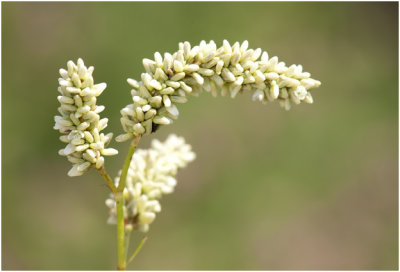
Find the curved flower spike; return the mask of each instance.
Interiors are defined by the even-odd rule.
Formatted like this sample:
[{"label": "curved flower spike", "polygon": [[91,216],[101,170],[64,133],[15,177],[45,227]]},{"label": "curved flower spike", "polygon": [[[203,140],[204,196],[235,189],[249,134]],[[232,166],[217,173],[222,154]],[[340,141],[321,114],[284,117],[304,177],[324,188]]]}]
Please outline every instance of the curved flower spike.
[{"label": "curved flower spike", "polygon": [[302,71],[302,65],[292,65],[287,68],[284,62],[279,62],[276,56],[269,58],[268,53],[258,49],[248,49],[248,42],[244,41],[241,45],[237,42],[232,46],[225,39],[221,47],[217,48],[213,40],[208,43],[202,41],[199,46],[191,47],[189,42],[180,43],[178,51],[173,54],[165,53],[163,58],[159,52],[154,53],[154,60],[143,59],[143,65],[146,72],[141,74],[141,82],[133,79],[128,79],[128,83],[133,87],[132,91],[133,103],[127,106],[121,110],[121,124],[126,133],[118,136],[116,141],[126,141],[134,136],[153,133],[160,125],[170,124],[180,115],[176,105],[180,103],[185,103],[190,95],[197,96],[204,90],[216,96],[219,89],[223,96],[229,94],[233,99],[239,92],[248,91],[253,93],[252,97],[253,101],[260,101],[264,103],[277,100],[284,109],[289,110],[292,104],[307,103],[314,103],[309,90],[320,86],[320,81],[310,78],[310,73]]},{"label": "curved flower spike", "polygon": [[[161,211],[161,207],[159,200],[163,194],[167,194],[172,193],[177,182],[175,177],[179,168],[182,168],[195,159],[195,153],[191,151],[191,146],[185,143],[184,138],[171,134],[164,143],[157,140],[152,140],[152,148],[145,150],[140,149],[135,152],[132,158],[126,181],[126,187],[123,192],[124,200],[124,220],[127,227],[146,232],[155,218],[157,213]],[[106,199],[106,204],[110,209],[110,216],[107,223],[116,224],[117,220],[116,213],[116,204],[113,193],[110,199]],[[119,180],[119,176],[115,180],[118,185]]]},{"label": "curved flower spike", "polygon": [[74,165],[68,173],[69,176],[80,176],[92,166],[100,169],[104,163],[104,156],[113,155],[118,153],[117,149],[109,148],[105,148],[111,140],[113,133],[105,134],[99,132],[107,127],[108,119],[106,118],[100,119],[99,113],[103,111],[105,107],[96,105],[97,98],[106,88],[106,83],[94,84],[92,75],[94,68],[93,66],[86,68],[82,59],[78,59],[77,64],[71,61],[67,62],[68,70],[60,69],[60,74],[58,91],[61,95],[57,97],[61,105],[58,109],[61,116],[55,116],[55,129],[66,135],[61,136],[60,140],[68,145],[59,151],[60,155],[65,156]]}]

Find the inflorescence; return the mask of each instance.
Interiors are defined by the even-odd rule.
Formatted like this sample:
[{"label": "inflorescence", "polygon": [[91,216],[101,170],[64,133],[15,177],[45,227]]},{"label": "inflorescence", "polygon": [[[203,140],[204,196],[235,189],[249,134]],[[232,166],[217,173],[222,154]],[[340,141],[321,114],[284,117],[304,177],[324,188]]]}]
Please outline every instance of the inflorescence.
[{"label": "inflorescence", "polygon": [[[177,182],[175,177],[179,168],[182,168],[195,159],[195,154],[191,150],[191,146],[185,143],[184,138],[171,134],[164,143],[157,140],[152,140],[152,148],[145,150],[140,149],[136,150],[132,158],[126,181],[126,186],[123,193],[124,203],[124,214],[125,226],[127,230],[134,229],[147,232],[150,224],[154,221],[156,214],[161,211],[159,200],[163,194],[167,194],[172,193]],[[113,193],[110,198],[106,200],[106,204],[110,209],[110,216],[107,223],[116,224],[116,204]],[[115,180],[117,186],[119,181],[119,176]]]},{"label": "inflorescence", "polygon": [[146,72],[141,74],[141,82],[133,79],[128,79],[128,83],[133,87],[132,92],[133,102],[121,110],[121,123],[125,133],[117,137],[116,141],[125,141],[135,136],[152,133],[161,125],[171,124],[178,117],[179,113],[176,104],[187,102],[188,96],[192,95],[197,96],[204,90],[216,96],[219,89],[223,96],[229,94],[233,99],[239,92],[252,91],[252,100],[264,102],[278,100],[282,107],[289,111],[291,104],[313,103],[313,98],[308,90],[320,86],[320,81],[310,78],[310,73],[302,71],[302,65],[292,65],[287,68],[284,62],[279,62],[276,56],[269,58],[268,53],[258,49],[248,49],[248,42],[244,41],[241,45],[237,42],[231,46],[225,39],[221,48],[217,48],[213,40],[208,43],[202,41],[199,46],[191,47],[189,42],[180,43],[178,51],[174,54],[164,53],[164,59],[158,51],[154,55],[154,60],[143,59],[143,64]]},{"label": "inflorescence", "polygon": [[[147,135],[157,130],[160,126],[171,124],[179,115],[177,104],[186,103],[189,96],[198,96],[203,90],[217,96],[218,91],[223,96],[236,97],[238,93],[251,92],[253,100],[265,103],[277,100],[284,109],[289,110],[292,104],[314,103],[309,89],[319,87],[321,82],[310,77],[310,73],[303,71],[302,65],[292,65],[288,67],[275,56],[270,58],[267,52],[260,49],[248,49],[248,42],[230,44],[225,39],[222,46],[218,48],[213,40],[208,43],[201,41],[200,45],[192,47],[189,42],[179,43],[179,50],[173,54],[165,53],[163,58],[159,52],[154,53],[154,60],[142,59],[145,72],[141,74],[141,80],[128,79],[128,83],[133,87],[131,91],[133,102],[121,110],[121,123],[125,133],[118,136],[115,140],[122,142],[133,138],[124,166],[114,183],[104,168],[104,156],[117,155],[118,151],[112,148],[106,148],[112,139],[113,133],[105,134],[101,132],[107,127],[108,118],[100,119],[99,115],[106,107],[97,105],[97,98],[106,88],[106,83],[94,84],[93,75],[94,66],[86,67],[82,59],[78,59],[76,64],[72,61],[68,61],[66,70],[61,68],[58,91],[61,95],[57,97],[61,105],[58,109],[60,115],[55,117],[55,129],[62,133],[60,140],[67,144],[58,154],[66,157],[73,165],[67,175],[72,176],[80,176],[92,167],[98,169],[101,175],[105,178],[112,193],[105,203],[111,212],[107,223],[118,224],[118,269],[126,268],[125,233],[134,230],[147,232],[150,225],[161,210],[160,200],[162,196],[173,192],[177,183],[176,176],[178,171],[197,157],[183,138],[171,134],[164,143],[153,139],[150,150],[135,149],[142,135]],[[135,256],[142,243],[130,258]]]},{"label": "inflorescence", "polygon": [[93,65],[87,69],[82,59],[78,59],[77,64],[72,61],[67,62],[67,70],[60,69],[60,74],[58,91],[61,95],[57,97],[61,105],[58,109],[61,116],[55,116],[55,129],[66,135],[61,136],[60,140],[68,145],[59,151],[59,155],[66,156],[73,166],[68,173],[69,176],[80,176],[92,166],[98,169],[104,166],[104,156],[115,155],[119,152],[112,148],[105,148],[111,140],[113,133],[105,134],[99,132],[107,127],[108,119],[106,118],[100,119],[99,113],[103,111],[105,107],[96,105],[97,98],[105,89],[107,84],[103,83],[94,85],[92,74],[94,69]]}]

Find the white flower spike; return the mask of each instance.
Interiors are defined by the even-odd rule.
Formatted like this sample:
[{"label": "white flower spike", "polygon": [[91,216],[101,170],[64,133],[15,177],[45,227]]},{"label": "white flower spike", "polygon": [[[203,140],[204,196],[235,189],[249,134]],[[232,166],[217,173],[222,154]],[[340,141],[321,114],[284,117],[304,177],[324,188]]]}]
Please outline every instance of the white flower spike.
[{"label": "white flower spike", "polygon": [[59,151],[60,155],[65,156],[74,165],[68,173],[69,176],[79,176],[89,170],[91,166],[98,168],[102,167],[104,163],[104,156],[116,155],[118,151],[112,148],[105,148],[111,140],[113,133],[105,134],[99,132],[107,127],[108,118],[100,119],[99,113],[104,110],[104,106],[96,106],[97,98],[106,88],[106,83],[95,84],[92,75],[94,68],[93,66],[86,68],[82,59],[78,59],[77,64],[72,61],[68,61],[67,65],[68,69],[60,69],[59,87],[58,90],[61,95],[57,97],[61,105],[58,109],[61,116],[55,116],[55,129],[66,135],[61,136],[60,140],[68,145]]},{"label": "white flower spike", "polygon": [[[157,140],[152,140],[152,148],[145,150],[139,149],[135,151],[128,172],[126,182],[126,186],[123,193],[124,199],[124,216],[127,228],[132,228],[140,231],[147,232],[149,228],[149,224],[155,219],[156,214],[162,210],[159,201],[163,194],[167,194],[172,193],[177,182],[175,177],[179,168],[182,168],[195,159],[195,154],[191,150],[191,146],[185,143],[184,138],[171,134],[164,143]],[[113,193],[110,199],[106,199],[106,204],[110,209],[110,216],[107,223],[116,224],[117,219],[116,214],[116,205]],[[116,185],[119,181],[119,177],[116,177]]]},{"label": "white flower spike", "polygon": [[225,39],[221,47],[217,48],[213,40],[208,43],[202,41],[199,46],[191,47],[189,42],[180,43],[178,51],[173,54],[165,53],[163,58],[159,52],[155,52],[155,60],[144,59],[143,64],[146,72],[142,73],[140,82],[132,79],[127,79],[132,88],[133,103],[125,107],[121,112],[121,123],[125,133],[117,137],[116,141],[125,141],[135,136],[146,134],[156,131],[159,126],[170,124],[178,117],[179,113],[175,105],[187,102],[187,97],[191,95],[196,96],[204,90],[216,96],[219,89],[222,95],[228,94],[233,98],[243,91],[252,91],[253,100],[264,102],[278,100],[283,108],[289,110],[292,104],[307,103],[314,103],[309,90],[320,86],[320,81],[310,78],[310,73],[302,71],[302,65],[292,65],[287,68],[284,62],[279,62],[276,56],[269,58],[268,53],[263,51],[259,48],[255,50],[248,48],[248,42],[244,41],[241,45],[237,42],[232,46]]}]

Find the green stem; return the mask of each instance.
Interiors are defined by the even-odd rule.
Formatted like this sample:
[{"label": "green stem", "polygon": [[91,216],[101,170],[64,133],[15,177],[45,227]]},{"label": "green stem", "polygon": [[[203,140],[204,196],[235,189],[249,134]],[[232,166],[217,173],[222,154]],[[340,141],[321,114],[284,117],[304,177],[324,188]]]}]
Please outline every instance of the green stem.
[{"label": "green stem", "polygon": [[138,144],[140,140],[141,136],[138,136],[134,137],[130,145],[127,156],[126,157],[124,162],[120,179],[117,189],[118,192],[123,192],[123,190],[125,187],[127,173],[129,168],[132,157]]},{"label": "green stem", "polygon": [[117,249],[118,261],[118,265],[117,269],[120,270],[125,270],[126,268],[126,263],[125,242],[124,218],[123,209],[123,205],[124,203],[123,198],[123,194],[119,192],[115,193],[116,206],[117,210]]},{"label": "green stem", "polygon": [[106,171],[104,167],[104,166],[99,169],[97,169],[98,171],[102,176],[105,180],[108,186],[113,193],[116,193],[116,189],[117,189],[114,184],[111,178]]},{"label": "green stem", "polygon": [[128,261],[128,264],[134,259],[139,252],[146,241],[147,240],[147,236],[145,236],[141,241],[138,246],[134,251]]},{"label": "green stem", "polygon": [[128,153],[125,159],[123,166],[121,175],[118,186],[115,191],[114,194],[117,206],[117,245],[118,265],[117,270],[126,270],[126,263],[125,234],[125,226],[123,210],[124,203],[123,194],[124,189],[126,184],[126,180],[127,174],[131,161],[132,157],[139,142],[141,137],[136,135],[133,139],[129,147]]}]

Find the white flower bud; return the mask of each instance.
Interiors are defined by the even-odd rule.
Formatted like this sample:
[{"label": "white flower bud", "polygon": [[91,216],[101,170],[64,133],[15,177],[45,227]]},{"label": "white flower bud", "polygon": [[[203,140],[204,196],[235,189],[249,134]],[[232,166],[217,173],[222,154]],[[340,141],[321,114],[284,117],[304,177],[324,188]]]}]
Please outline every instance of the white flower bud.
[{"label": "white flower bud", "polygon": [[174,76],[170,78],[172,82],[173,81],[178,81],[186,77],[184,76],[187,75],[183,72],[179,72],[181,73],[176,73]]},{"label": "white flower bud", "polygon": [[97,169],[101,168],[104,164],[104,157],[100,156],[97,160],[96,163],[96,167]]},{"label": "white flower bud", "polygon": [[167,108],[171,106],[171,100],[170,100],[168,95],[163,95],[163,103]]},{"label": "white flower bud", "polygon": [[158,67],[161,67],[163,63],[163,60],[161,54],[159,52],[155,52],[154,56],[156,64]]},{"label": "white flower bud", "polygon": [[151,98],[150,99],[150,105],[156,108],[159,108],[161,106],[162,98],[161,96],[155,96]]},{"label": "white flower bud", "polygon": [[270,95],[273,99],[277,99],[279,95],[279,88],[277,84],[276,85],[275,81],[272,81],[270,91]]},{"label": "white flower bud", "polygon": [[74,151],[75,153],[76,146],[72,144],[68,144],[64,149],[63,153],[66,155],[69,155],[73,153]]},{"label": "white flower bud", "polygon": [[308,92],[305,97],[304,102],[309,103],[307,104],[312,104],[313,103],[313,99],[311,95],[312,94]]},{"label": "white flower bud", "polygon": [[274,72],[269,72],[271,73],[265,73],[264,75],[267,80],[275,80],[279,79],[279,74]]},{"label": "white flower bud", "polygon": [[307,94],[307,91],[304,86],[299,86],[293,91],[295,92],[293,92],[296,97],[300,100],[304,100]]},{"label": "white flower bud", "polygon": [[157,111],[155,109],[151,109],[145,113],[144,118],[145,120],[146,118],[146,120],[151,118],[156,115]]},{"label": "white flower bud", "polygon": [[252,99],[254,101],[262,101],[264,98],[264,92],[261,90],[257,89],[253,94]]},{"label": "white flower bud", "polygon": [[171,106],[172,107],[167,108],[167,111],[172,115],[175,117],[177,117],[179,114],[179,112],[177,108],[173,103]]},{"label": "white flower bud", "polygon": [[149,212],[142,212],[144,213],[139,213],[138,220],[139,224],[149,224],[153,222],[155,218],[155,213]]},{"label": "white flower bud", "polygon": [[173,103],[185,103],[187,102],[187,98],[186,97],[176,96],[171,96],[170,99]]},{"label": "white flower bud", "polygon": [[148,103],[146,99],[144,99],[139,96],[134,96],[133,99],[133,101],[140,105],[146,105]]},{"label": "white flower bud", "polygon": [[144,58],[142,62],[145,69],[148,74],[152,74],[155,68],[156,64],[153,60],[148,59]]},{"label": "white flower bud", "polygon": [[127,79],[128,85],[129,83],[132,87],[136,88],[139,88],[139,85],[137,81],[133,79],[129,78]]},{"label": "white flower bud", "polygon": [[154,80],[152,80],[149,82],[149,86],[157,90],[161,90],[162,88],[161,83],[156,80],[152,79]]},{"label": "white flower bud", "polygon": [[211,69],[200,68],[198,71],[199,73],[200,74],[204,76],[212,76],[214,73],[215,72]]},{"label": "white flower bud", "polygon": [[165,53],[164,56],[164,63],[163,61],[164,67],[164,71],[167,72],[168,70],[168,69],[172,68],[173,60],[172,55],[169,53]]},{"label": "white flower bud", "polygon": [[240,91],[241,87],[242,86],[231,85],[233,86],[230,90],[231,98],[235,98],[239,91]]},{"label": "white flower bud", "polygon": [[83,172],[79,171],[78,168],[79,165],[78,164],[74,164],[72,168],[69,170],[68,175],[69,176],[73,177],[75,176],[79,176],[83,174]]},{"label": "white flower bud", "polygon": [[321,82],[320,81],[309,78],[305,79],[303,79],[300,81],[301,83],[307,90],[313,88],[319,87],[321,84]]},{"label": "white flower bud", "polygon": [[144,119],[144,115],[143,111],[141,107],[137,107],[135,111],[136,115],[136,117],[139,121],[143,121]]},{"label": "white flower bud", "polygon": [[180,87],[180,83],[175,81],[166,81],[166,85],[171,87],[175,89]]},{"label": "white flower bud", "polygon": [[68,161],[74,164],[81,164],[85,162],[83,159],[78,158],[71,156],[67,156]]},{"label": "white flower bud", "polygon": [[244,40],[240,47],[241,52],[245,52],[248,48],[249,43],[248,42],[246,39],[245,42]]},{"label": "white flower bud", "polygon": [[101,154],[106,156],[110,156],[118,154],[118,150],[117,150],[113,148],[105,148],[107,149],[103,149],[101,152]]},{"label": "white flower bud", "polygon": [[190,73],[198,71],[200,69],[199,65],[195,64],[188,64],[190,65],[186,65],[184,69],[186,73]]},{"label": "white flower bud", "polygon": [[182,81],[181,83],[180,81],[180,86],[185,92],[190,93],[192,92],[192,88],[186,84],[186,83]]},{"label": "white flower bud", "polygon": [[227,81],[227,82],[231,82],[235,81],[235,77],[233,73],[228,70],[230,69],[224,68],[223,69],[221,75],[223,79]]},{"label": "white flower bud", "polygon": [[235,81],[233,84],[236,85],[240,86],[241,85],[242,85],[244,80],[243,76],[239,76]]},{"label": "white flower bud", "polygon": [[181,62],[177,60],[174,60],[173,64],[175,65],[173,66],[175,71],[176,72],[178,73],[183,72],[183,66]]},{"label": "white flower bud", "polygon": [[118,142],[123,142],[132,138],[133,136],[132,134],[128,133],[124,134],[122,134],[116,137],[115,140]]},{"label": "white flower bud", "polygon": [[200,86],[201,85],[204,83],[204,78],[197,73],[193,73],[192,76]]},{"label": "white flower bud", "polygon": [[133,126],[133,130],[138,134],[142,134],[146,131],[145,130],[141,123],[138,123]]},{"label": "white flower bud", "polygon": [[65,104],[74,104],[74,99],[71,98],[66,96],[58,96],[57,98],[60,103]]},{"label": "white flower bud", "polygon": [[90,162],[85,162],[80,164],[79,164],[77,168],[77,169],[79,172],[83,172],[89,168],[91,164]]},{"label": "white flower bud", "polygon": [[220,59],[217,63],[215,70],[216,70],[216,74],[218,74],[218,76],[221,72],[224,65],[224,62],[221,60]]},{"label": "white flower bud", "polygon": [[166,125],[170,124],[170,120],[166,117],[160,116],[156,116],[153,120],[154,123],[162,125]]},{"label": "white flower bud", "polygon": [[82,145],[76,146],[75,151],[80,152],[84,151],[88,148],[89,148],[90,145],[88,144],[84,144]]},{"label": "white flower bud", "polygon": [[169,95],[175,92],[174,88],[170,87],[168,87],[160,91],[160,94],[167,95]]}]

